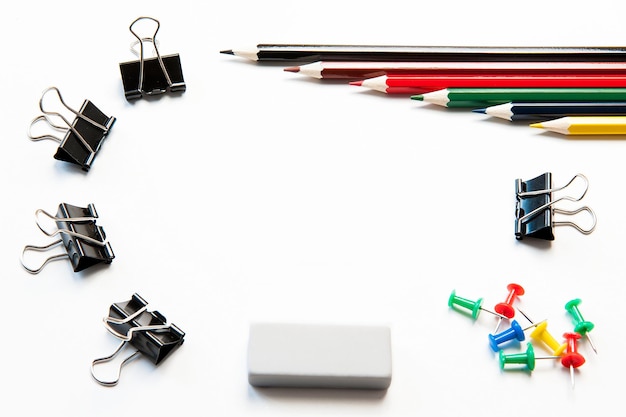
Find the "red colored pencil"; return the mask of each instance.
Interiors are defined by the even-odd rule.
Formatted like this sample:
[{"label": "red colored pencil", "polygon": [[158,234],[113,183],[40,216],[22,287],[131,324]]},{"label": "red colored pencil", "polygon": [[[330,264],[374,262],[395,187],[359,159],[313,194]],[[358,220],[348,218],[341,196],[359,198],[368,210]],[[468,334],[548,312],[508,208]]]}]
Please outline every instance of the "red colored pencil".
[{"label": "red colored pencil", "polygon": [[309,64],[284,68],[285,71],[319,79],[334,79],[357,80],[385,75],[420,75],[445,74],[488,75],[554,75],[558,74],[567,75],[602,74],[607,73],[626,74],[626,62],[357,62],[335,61],[319,61]]},{"label": "red colored pencil", "polygon": [[594,88],[626,88],[626,74],[577,75],[472,75],[457,74],[453,75],[413,75],[409,76],[385,75],[349,83],[353,85],[360,86],[390,94],[405,94],[409,95],[422,94],[447,88],[583,88],[587,87]]}]

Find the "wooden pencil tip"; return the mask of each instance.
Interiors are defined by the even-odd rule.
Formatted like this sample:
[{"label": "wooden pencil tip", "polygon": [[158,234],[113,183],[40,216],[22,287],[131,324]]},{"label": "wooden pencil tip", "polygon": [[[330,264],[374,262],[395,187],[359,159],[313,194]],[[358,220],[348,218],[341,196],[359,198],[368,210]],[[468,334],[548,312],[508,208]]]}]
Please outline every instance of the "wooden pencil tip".
[{"label": "wooden pencil tip", "polygon": [[363,81],[361,80],[359,81],[355,81],[349,82],[349,85],[358,86],[362,86]]},{"label": "wooden pencil tip", "polygon": [[413,100],[423,101],[423,95],[414,95],[410,97],[412,101]]},{"label": "wooden pencil tip", "polygon": [[291,72],[296,73],[300,71],[300,67],[298,66],[294,66],[292,67],[288,67],[284,68],[284,71],[289,72]]},{"label": "wooden pencil tip", "polygon": [[220,51],[220,53],[225,54],[234,55],[234,53],[232,49],[230,50],[224,50]]}]

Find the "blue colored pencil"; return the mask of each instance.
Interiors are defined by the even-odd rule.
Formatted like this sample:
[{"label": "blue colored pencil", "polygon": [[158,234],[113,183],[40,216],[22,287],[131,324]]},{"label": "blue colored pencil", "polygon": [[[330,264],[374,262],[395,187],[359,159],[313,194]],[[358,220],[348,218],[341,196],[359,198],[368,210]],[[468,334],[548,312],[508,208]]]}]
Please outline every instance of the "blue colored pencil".
[{"label": "blue colored pencil", "polygon": [[626,116],[626,102],[510,102],[508,103],[472,110],[477,113],[483,113],[495,117],[511,121],[538,122],[569,116]]}]

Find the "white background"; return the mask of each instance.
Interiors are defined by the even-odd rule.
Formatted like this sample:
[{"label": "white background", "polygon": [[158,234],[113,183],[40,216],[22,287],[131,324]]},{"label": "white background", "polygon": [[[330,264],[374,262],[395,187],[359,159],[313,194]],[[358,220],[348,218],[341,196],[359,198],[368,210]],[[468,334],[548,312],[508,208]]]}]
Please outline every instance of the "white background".
[{"label": "white background", "polygon": [[[12,415],[114,416],[119,415],[381,416],[524,415],[537,411],[578,417],[621,406],[626,366],[620,358],[626,341],[623,331],[624,239],[626,231],[623,190],[626,143],[620,139],[570,139],[461,110],[448,110],[335,82],[322,82],[282,71],[281,66],[257,65],[218,51],[264,43],[336,43],[440,45],[565,45],[618,46],[626,44],[621,1],[434,2],[288,1],[165,2],[155,0],[98,4],[79,2],[16,2],[0,16],[2,45],[1,156],[3,234],[0,243],[0,314],[4,327],[0,361],[0,405]],[[387,393],[319,390],[251,389],[246,379],[246,348],[249,323],[258,321],[389,325],[392,331],[393,381]],[[599,351],[596,356],[585,339],[579,345],[588,362],[576,371],[574,390],[567,370],[554,361],[541,361],[534,372],[502,372],[486,340],[496,320],[484,312],[476,322],[447,308],[450,291],[469,298],[484,297],[486,309],[504,300],[510,282],[522,284],[526,290],[518,305],[535,320],[549,319],[549,331],[557,338],[573,327],[563,307],[571,298],[582,298],[581,313],[597,326],[590,334]],[[112,352],[118,342],[101,325],[111,303],[128,300],[135,291],[186,333],[185,344],[157,368],[144,359],[129,363],[115,388],[104,388],[91,380],[90,361]],[[61,201],[81,206],[94,203],[117,258],[109,266],[75,274],[67,261],[51,263],[38,275],[27,274],[19,260],[23,245],[48,243],[34,223],[36,208],[54,212]],[[555,185],[562,185],[579,171],[589,177],[590,189],[584,201],[598,214],[597,230],[587,237],[568,227],[557,228],[553,243],[514,240],[514,179],[528,179],[552,171]],[[25,134],[43,89],[57,85],[69,105],[77,107],[88,97],[105,113],[118,119],[87,175],[53,159],[54,142],[32,143]],[[183,96],[125,102],[117,63],[131,60],[129,23],[143,14],[161,20],[160,53],[180,53],[187,89]],[[538,345],[537,356],[548,355]]]}]

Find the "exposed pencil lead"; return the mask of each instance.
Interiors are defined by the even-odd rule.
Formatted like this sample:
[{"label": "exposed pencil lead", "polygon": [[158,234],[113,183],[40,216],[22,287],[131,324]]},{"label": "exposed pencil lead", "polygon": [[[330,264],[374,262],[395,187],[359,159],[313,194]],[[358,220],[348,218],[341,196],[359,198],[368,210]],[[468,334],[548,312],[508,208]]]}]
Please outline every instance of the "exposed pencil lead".
[{"label": "exposed pencil lead", "polygon": [[349,85],[358,86],[362,86],[363,81],[361,80],[359,81],[355,81],[349,82]]},{"label": "exposed pencil lead", "polygon": [[544,127],[542,123],[535,123],[528,125],[531,127],[538,128],[542,128]]},{"label": "exposed pencil lead", "polygon": [[410,97],[412,98],[410,99],[414,100],[423,101],[423,95],[415,95]]},{"label": "exposed pencil lead", "polygon": [[234,55],[234,53],[232,49],[230,50],[224,50],[220,51],[220,53],[225,54]]},{"label": "exposed pencil lead", "polygon": [[284,71],[289,72],[298,73],[300,71],[300,67],[298,66],[291,66],[293,67],[288,67],[284,68]]},{"label": "exposed pencil lead", "polygon": [[482,108],[478,109],[473,109],[472,112],[484,114],[486,114],[486,108]]}]

